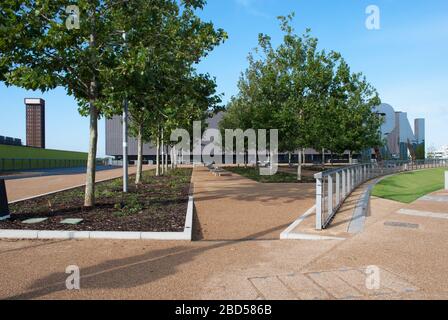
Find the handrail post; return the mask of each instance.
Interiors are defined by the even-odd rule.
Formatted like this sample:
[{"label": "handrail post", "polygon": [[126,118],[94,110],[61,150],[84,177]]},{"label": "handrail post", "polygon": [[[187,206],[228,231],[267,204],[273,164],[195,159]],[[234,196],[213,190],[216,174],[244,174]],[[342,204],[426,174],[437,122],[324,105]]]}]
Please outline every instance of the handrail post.
[{"label": "handrail post", "polygon": [[[333,205],[333,178],[331,174],[329,175],[328,176],[328,198],[328,207],[327,209],[328,215],[326,215],[326,218],[331,216],[332,215],[334,206]],[[328,221],[324,221],[325,224]]]},{"label": "handrail post", "polygon": [[355,173],[354,174],[355,170],[355,169],[350,169],[350,186],[349,193],[352,193],[350,192],[354,189],[355,181],[355,175],[354,177]]},{"label": "handrail post", "polygon": [[322,185],[323,187],[322,179],[322,175],[314,177],[316,178],[316,230],[322,230]]},{"label": "handrail post", "polygon": [[338,172],[336,174],[336,196],[337,206],[338,206],[341,200],[341,174],[342,173]]}]

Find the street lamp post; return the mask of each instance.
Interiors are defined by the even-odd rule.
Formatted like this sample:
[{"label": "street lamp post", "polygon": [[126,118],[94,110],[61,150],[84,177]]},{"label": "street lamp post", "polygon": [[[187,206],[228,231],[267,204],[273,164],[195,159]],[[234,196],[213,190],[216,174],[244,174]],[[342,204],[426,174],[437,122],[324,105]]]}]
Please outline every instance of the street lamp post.
[{"label": "street lamp post", "polygon": [[124,99],[123,118],[123,192],[126,193],[128,192],[128,102],[127,98]]},{"label": "street lamp post", "polygon": [[[126,193],[128,192],[128,102],[127,95],[124,100],[123,107],[123,192]],[[123,32],[124,47],[125,45],[126,47],[126,32]]]}]

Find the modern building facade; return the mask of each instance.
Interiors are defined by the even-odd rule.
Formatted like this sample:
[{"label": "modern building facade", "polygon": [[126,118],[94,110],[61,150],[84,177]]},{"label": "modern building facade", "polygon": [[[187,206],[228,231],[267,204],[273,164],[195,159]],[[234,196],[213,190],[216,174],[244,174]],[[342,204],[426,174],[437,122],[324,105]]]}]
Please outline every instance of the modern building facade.
[{"label": "modern building facade", "polygon": [[[375,111],[384,118],[384,122],[381,128],[381,134],[385,141],[385,145],[380,151],[383,159],[409,159],[410,156],[420,160],[425,158],[425,119],[416,119],[414,125],[414,130],[411,126],[408,120],[407,114],[403,112],[396,112],[393,107],[387,104],[383,104],[375,108]],[[122,128],[122,116],[116,116],[111,119],[106,120],[106,154],[113,157],[118,160],[122,159],[123,151]],[[333,155],[329,152],[323,155],[321,150],[305,149],[305,159],[306,163],[322,163],[322,161],[345,162],[349,161],[349,152],[337,156]],[[135,138],[128,137],[128,153],[130,161],[137,160],[137,142]],[[156,148],[151,144],[145,144],[143,150],[144,159],[150,161],[156,161]],[[290,161],[295,164],[298,160],[298,151],[290,155],[285,153],[278,154],[279,163],[287,163]],[[215,129],[219,128],[219,124],[225,113],[222,112],[215,115],[207,121],[208,128]],[[375,145],[372,148],[358,155],[353,155],[353,159],[361,159],[366,160],[376,156],[374,149]],[[183,162],[189,162],[193,159],[183,159]]]},{"label": "modern building facade", "polygon": [[[123,128],[122,123],[122,116],[115,116],[110,119],[106,119],[106,124],[105,128],[106,134],[106,155],[114,157],[117,160],[122,160],[123,156],[123,137],[122,132]],[[150,161],[155,162],[157,157],[157,148],[151,143],[146,143],[143,147],[143,156],[145,161]],[[129,136],[128,139],[128,155],[129,161],[136,161],[138,152],[137,147],[137,138]],[[207,120],[208,128],[218,128],[220,122],[224,113],[219,113]],[[180,154],[178,161],[182,163],[191,163],[193,156],[192,154],[190,159],[184,159]],[[168,157],[170,159],[170,151]]]},{"label": "modern building facade", "polygon": [[410,157],[416,159],[425,159],[425,119],[416,119],[414,122],[414,130],[411,126],[407,116],[407,113],[399,111],[395,111],[391,105],[387,104],[382,104],[374,109],[374,110],[384,118],[384,122],[381,128],[381,132],[382,136],[385,141],[385,146],[381,148],[381,152],[383,159],[393,159],[406,160]]},{"label": "modern building facade", "polygon": [[[118,160],[121,160],[123,156],[123,139],[122,132],[123,128],[121,116],[115,116],[110,119],[106,119],[106,124],[105,128],[106,134],[106,155],[111,156]],[[134,161],[137,160],[137,139],[133,137],[129,136],[128,139],[128,156],[130,161]],[[143,151],[144,159],[148,161],[156,161],[156,148],[151,144],[144,144]]]},{"label": "modern building facade", "polygon": [[[105,133],[106,139],[106,155],[114,157],[115,160],[122,160],[123,156],[122,121],[122,116],[115,116],[110,119],[106,119]],[[305,149],[305,161],[308,163],[322,163],[322,153],[312,149]],[[153,144],[149,143],[144,145],[143,152],[144,160],[156,162],[156,148]],[[128,137],[128,157],[131,162],[137,160],[137,140],[133,137]],[[207,120],[207,126],[211,129],[219,129],[219,124],[225,113],[220,112]],[[279,163],[288,163],[290,159],[295,164],[298,160],[298,151],[290,155],[283,153],[278,155]],[[184,159],[180,154],[178,161],[182,163],[191,163],[193,160],[193,153],[189,159]],[[325,161],[329,161],[333,156],[329,153],[325,155]],[[349,157],[349,153],[346,153],[341,160],[348,161]],[[202,148],[204,148],[206,144],[203,143]]]},{"label": "modern building facade", "polygon": [[45,101],[42,99],[29,98],[25,99],[26,113],[26,145],[32,147],[41,148],[45,148]]}]

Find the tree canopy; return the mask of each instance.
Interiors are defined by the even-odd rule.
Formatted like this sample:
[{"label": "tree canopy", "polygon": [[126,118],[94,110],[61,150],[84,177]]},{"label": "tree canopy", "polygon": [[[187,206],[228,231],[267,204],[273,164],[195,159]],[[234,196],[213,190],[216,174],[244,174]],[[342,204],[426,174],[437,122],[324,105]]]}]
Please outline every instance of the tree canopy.
[{"label": "tree canopy", "polygon": [[[62,86],[77,100],[81,114],[90,117],[89,153],[86,183],[85,206],[89,207],[95,204],[95,175],[98,132],[98,119],[102,116],[110,116],[121,113],[123,98],[129,99],[132,120],[136,123],[145,123],[145,127],[157,127],[162,114],[178,114],[187,104],[176,104],[187,97],[180,97],[187,91],[179,90],[185,83],[198,84],[194,66],[226,38],[226,32],[215,28],[212,22],[203,22],[195,12],[205,6],[206,0],[108,0],[81,0],[69,3],[61,0],[3,0],[0,9],[0,81],[28,89],[46,91]],[[74,18],[66,6],[75,4],[79,10],[79,28],[67,28],[66,20]],[[189,97],[207,93],[206,100],[213,92],[204,93],[200,84],[194,91],[187,92]],[[207,75],[208,83],[205,87],[214,88],[214,82]],[[145,128],[145,133],[151,132],[150,128]]]},{"label": "tree canopy", "polygon": [[280,25],[284,34],[282,42],[277,48],[273,48],[271,39],[268,35],[260,34],[258,47],[249,56],[249,67],[241,76],[238,85],[239,93],[232,98],[227,107],[227,111],[220,125],[222,129],[279,129],[279,152],[293,152],[303,148],[326,149],[338,154],[348,150],[356,152],[382,144],[379,132],[382,119],[373,112],[373,107],[381,103],[376,91],[367,81],[361,73],[352,73],[348,65],[339,53],[332,51],[318,50],[318,39],[311,36],[311,31],[307,30],[302,36],[296,35],[291,25],[294,14],[287,17],[279,17]]}]

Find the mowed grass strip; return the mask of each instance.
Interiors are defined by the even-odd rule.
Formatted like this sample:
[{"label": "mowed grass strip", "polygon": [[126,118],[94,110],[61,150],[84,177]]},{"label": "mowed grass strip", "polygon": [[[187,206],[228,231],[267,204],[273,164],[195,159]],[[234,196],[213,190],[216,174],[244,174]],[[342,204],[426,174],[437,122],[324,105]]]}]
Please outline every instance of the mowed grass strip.
[{"label": "mowed grass strip", "polygon": [[390,177],[383,180],[375,186],[372,195],[378,197],[409,204],[426,195],[442,189],[444,188],[444,172],[448,170],[445,168],[438,168],[436,169],[431,169],[405,173]]},{"label": "mowed grass strip", "polygon": [[24,146],[18,146],[0,145],[0,158],[9,159],[58,159],[83,160],[87,160],[87,153],[81,152],[59,150],[43,149]]}]

